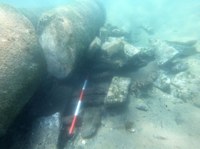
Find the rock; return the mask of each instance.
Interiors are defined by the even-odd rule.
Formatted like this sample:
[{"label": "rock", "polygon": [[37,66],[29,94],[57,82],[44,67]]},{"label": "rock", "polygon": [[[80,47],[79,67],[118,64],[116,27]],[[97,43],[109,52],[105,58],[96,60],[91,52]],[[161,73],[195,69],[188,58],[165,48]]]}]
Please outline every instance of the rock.
[{"label": "rock", "polygon": [[156,63],[154,62],[150,62],[149,64],[144,67],[141,68],[135,72],[130,73],[129,77],[131,77],[131,82],[130,89],[131,93],[133,93],[137,96],[142,92],[146,92],[146,88],[147,90],[153,83],[157,78],[159,74],[158,71],[158,67]]},{"label": "rock", "polygon": [[49,73],[57,78],[64,78],[68,76],[74,69],[82,63],[85,57],[86,50],[91,42],[97,34],[99,30],[99,28],[103,25],[105,16],[104,15],[104,10],[101,4],[97,0],[93,1],[86,0],[77,2],[61,7],[59,7],[43,14],[39,21],[38,30],[40,37],[40,43],[42,46],[43,50],[47,63]]},{"label": "rock", "polygon": [[113,57],[119,54],[119,56],[122,52],[124,47],[123,38],[111,38],[111,37],[107,40],[109,41],[107,41],[102,44],[102,51],[104,54],[105,55],[109,57]]},{"label": "rock", "polygon": [[[97,71],[101,73],[107,72],[111,74],[114,73],[118,73],[128,71],[132,71],[133,69],[132,68],[138,69],[138,67],[141,67],[147,65],[150,61],[154,60],[154,53],[152,48],[137,47],[132,44],[128,42],[128,40],[125,35],[127,33],[123,33],[119,28],[112,26],[108,24],[106,25],[100,29],[100,33],[99,37],[102,43],[101,46],[101,50],[99,50],[96,53],[95,61],[93,61],[93,66],[90,68],[94,71],[92,72],[97,72]],[[119,37],[114,33],[115,31],[119,33]]]},{"label": "rock", "polygon": [[168,65],[166,64],[172,65],[169,63],[173,62],[174,58],[181,58],[192,55],[196,53],[197,53],[197,51],[195,45],[196,41],[187,41],[183,42],[175,41],[167,41],[155,40],[151,40],[151,43],[152,45],[155,49],[156,60],[159,65],[161,66]]},{"label": "rock", "polygon": [[160,74],[157,79],[154,83],[154,86],[158,88],[164,92],[169,93],[170,93],[170,89],[171,79],[162,71],[160,71]]},{"label": "rock", "polygon": [[58,135],[59,137],[60,130],[59,113],[54,113],[56,114],[46,117],[44,117],[40,118],[34,122],[31,133],[30,137],[28,143],[29,141],[27,148],[32,149],[57,149]]},{"label": "rock", "polygon": [[151,43],[152,45],[155,49],[155,58],[158,64],[158,65],[162,66],[168,64],[172,59],[173,61],[173,58],[179,54],[179,51],[173,47],[169,45],[165,42],[160,40],[151,40]]},{"label": "rock", "polygon": [[96,107],[89,107],[91,108],[87,108],[84,112],[83,119],[83,124],[81,128],[81,136],[84,138],[89,138],[95,135],[101,123],[101,109]]},{"label": "rock", "polygon": [[[32,120],[29,119],[30,124],[26,124],[28,122],[25,122],[25,126],[22,128],[19,126],[17,126],[18,128],[12,132],[11,133],[9,137],[9,148],[7,145],[6,148],[15,149],[57,149],[58,139],[60,132],[60,115],[59,113],[55,113],[55,114],[48,116],[42,117]],[[24,125],[23,121],[20,121],[21,125]]]},{"label": "rock", "polygon": [[136,103],[136,107],[135,105],[136,109],[143,111],[146,111],[144,112],[148,111],[149,108],[148,107],[145,102],[141,99],[137,99]]},{"label": "rock", "polygon": [[198,42],[195,40],[190,40],[188,41],[166,41],[166,43],[173,47],[177,50],[179,51],[179,56],[183,57],[192,55],[196,53],[197,52],[196,49],[195,44]]},{"label": "rock", "polygon": [[95,38],[90,44],[88,52],[88,57],[91,59],[95,58],[93,57],[96,56],[96,54],[100,51],[101,47],[101,41],[99,37],[95,37]]},{"label": "rock", "polygon": [[199,86],[200,80],[200,72],[199,68],[200,62],[200,55],[198,54],[199,55],[195,55],[188,57],[182,60],[188,65],[188,69],[175,75],[171,78],[171,94],[185,101],[190,101],[198,99],[200,96],[199,92],[200,88]]},{"label": "rock", "polygon": [[106,27],[102,27],[100,28],[100,32],[99,36],[102,41],[104,42],[108,39],[109,35],[110,37],[108,29],[104,28]]},{"label": "rock", "polygon": [[133,70],[133,68],[137,69],[141,67],[143,67],[149,63],[150,62],[154,60],[154,53],[151,48],[136,47],[131,44],[127,42],[124,42],[124,52],[123,50],[125,57],[125,64],[123,70],[129,70],[127,71]]},{"label": "rock", "polygon": [[37,37],[33,26],[30,21],[17,10],[7,5],[0,5],[0,67],[0,120],[0,136],[4,134],[9,126],[13,121],[17,115],[28,101],[33,94],[40,82],[44,74],[45,70],[45,64],[43,55],[41,50],[37,41]]},{"label": "rock", "polygon": [[124,44],[123,43],[123,39],[121,38],[116,38],[112,37],[114,38],[109,38],[109,40],[103,43],[101,49],[102,49],[100,54],[96,62],[95,69],[100,70],[106,71],[111,70],[117,70],[122,67],[123,67],[126,61],[125,61],[124,57],[123,48]]},{"label": "rock", "polygon": [[140,47],[141,52],[138,54],[137,59],[133,60],[135,61],[134,66],[138,66],[142,67],[155,60],[155,56],[154,52],[152,48],[148,48]]},{"label": "rock", "polygon": [[138,48],[127,42],[122,38],[110,37],[107,41],[102,44],[102,50],[100,55],[96,62],[97,63],[96,65],[100,67],[104,70],[112,70],[116,71],[123,70],[129,70],[130,72],[130,68],[136,67],[140,67],[145,65],[154,58],[151,57],[153,57],[150,51],[143,48]]},{"label": "rock", "polygon": [[143,30],[148,34],[151,35],[155,33],[154,29],[149,25],[145,24],[140,25],[142,26],[138,26]]},{"label": "rock", "polygon": [[111,106],[120,105],[124,103],[126,102],[124,101],[126,101],[129,89],[129,86],[131,82],[131,79],[130,78],[120,77],[113,77],[112,81],[109,88],[107,95],[105,98],[104,102],[105,106]]},{"label": "rock", "polygon": [[173,67],[172,65],[169,72],[173,73],[177,73],[182,72],[187,70],[189,66],[188,65],[187,63],[183,62],[175,62],[173,65]]},{"label": "rock", "polygon": [[200,87],[196,84],[198,84],[200,83],[200,79],[199,75],[193,74],[189,72],[180,72],[172,78],[171,85],[172,91],[172,95],[174,95],[174,96],[184,100],[185,101],[189,101],[195,99],[199,97],[199,91]]},{"label": "rock", "polygon": [[127,43],[129,42],[124,42],[124,53],[127,58],[132,58],[141,51],[140,50],[140,49],[135,47],[131,44]]},{"label": "rock", "polygon": [[126,130],[131,133],[135,133],[136,129],[135,131],[134,124],[134,122],[130,121],[126,121],[124,124],[125,126],[125,130]]},{"label": "rock", "polygon": [[99,37],[100,35],[100,39],[104,42],[107,40],[108,40],[109,37],[123,37],[127,39],[129,35],[128,33],[121,29],[117,27],[110,24],[105,24],[102,28],[101,26]]}]

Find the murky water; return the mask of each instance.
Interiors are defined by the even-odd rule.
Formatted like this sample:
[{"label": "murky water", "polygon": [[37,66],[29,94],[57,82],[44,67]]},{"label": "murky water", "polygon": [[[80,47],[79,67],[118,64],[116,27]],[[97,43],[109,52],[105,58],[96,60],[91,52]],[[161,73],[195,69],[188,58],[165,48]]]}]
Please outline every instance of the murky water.
[{"label": "murky water", "polygon": [[[200,0],[150,0],[146,1],[134,0],[106,0],[59,0],[55,1],[47,0],[23,0],[19,1],[13,0],[0,0],[0,39],[0,145],[2,149],[103,149],[189,149],[187,148],[198,149],[200,145],[200,95],[199,91],[200,77]],[[69,134],[74,116],[77,118],[74,125],[73,134]],[[85,79],[89,82],[84,85]]]}]

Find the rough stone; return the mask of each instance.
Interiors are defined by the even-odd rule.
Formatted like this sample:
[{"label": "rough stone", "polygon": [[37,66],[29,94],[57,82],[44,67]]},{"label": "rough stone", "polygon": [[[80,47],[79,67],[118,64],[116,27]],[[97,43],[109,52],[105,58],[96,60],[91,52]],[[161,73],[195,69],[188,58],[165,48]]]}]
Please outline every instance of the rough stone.
[{"label": "rough stone", "polygon": [[196,85],[200,83],[200,77],[195,74],[193,74],[189,72],[181,72],[179,73],[173,77],[171,82],[172,94],[173,95],[176,97],[183,99],[185,101],[187,101],[195,99],[199,97],[199,89],[200,89],[198,85]]},{"label": "rough stone", "polygon": [[200,96],[199,92],[200,88],[199,86],[200,80],[199,73],[200,75],[199,64],[200,66],[200,62],[199,58],[200,56],[198,53],[198,55],[187,57],[186,58],[181,61],[183,61],[188,64],[188,69],[175,75],[171,78],[171,94],[185,101],[189,101],[198,99]]},{"label": "rough stone", "polygon": [[122,52],[124,47],[123,38],[111,38],[111,37],[107,40],[109,41],[104,42],[102,46],[102,51],[105,55],[109,57],[113,57],[118,54],[122,54],[120,53]]},{"label": "rough stone", "polygon": [[129,77],[131,77],[131,82],[130,89],[131,93],[133,93],[137,96],[141,94],[142,91],[146,92],[146,88],[150,88],[148,87],[153,84],[153,83],[157,78],[159,74],[158,71],[158,67],[156,63],[154,62],[152,62],[150,63],[144,67],[141,68],[135,72],[131,73],[130,73]]},{"label": "rough stone", "polygon": [[102,41],[104,41],[108,40],[109,37],[122,37],[126,38],[128,37],[128,33],[121,29],[117,27],[110,24],[106,24],[102,27],[101,27],[100,31],[100,35],[99,35]]},{"label": "rough stone", "polygon": [[109,37],[107,41],[102,44],[102,50],[96,65],[98,66],[98,65],[102,67],[106,70],[106,68],[110,70],[118,70],[122,69],[125,70],[130,70],[130,68],[135,67],[140,67],[145,65],[150,61],[153,59],[153,55],[148,53],[151,53],[150,50],[147,50],[143,48],[136,47],[133,45],[125,41],[124,38]]},{"label": "rough stone", "polygon": [[196,53],[197,51],[195,45],[197,42],[196,40],[190,40],[188,41],[166,41],[167,43],[168,44],[173,47],[177,50],[179,51],[179,57],[183,57],[192,55]]},{"label": "rough stone", "polygon": [[183,62],[176,62],[172,65],[174,66],[171,66],[170,71],[172,73],[177,73],[182,72],[187,70],[189,66],[188,65],[187,63]]},{"label": "rough stone", "polygon": [[129,89],[129,86],[131,82],[131,79],[130,78],[120,77],[113,77],[112,81],[109,88],[107,95],[105,98],[104,102],[105,106],[111,106],[120,105],[124,103],[126,101]]},{"label": "rough stone", "polygon": [[99,50],[100,52],[101,46],[101,39],[99,37],[95,37],[95,38],[90,44],[88,52],[88,57],[91,59],[95,58],[94,57],[98,52]]},{"label": "rough stone", "polygon": [[154,86],[158,88],[164,92],[169,93],[170,92],[170,88],[171,80],[163,71],[160,71],[160,73],[158,77],[154,83]]},{"label": "rough stone", "polygon": [[109,32],[108,29],[104,28],[106,27],[101,27],[100,30],[99,36],[100,38],[103,42],[107,40],[109,36]]},{"label": "rough stone", "polygon": [[136,109],[143,111],[145,111],[145,112],[149,110],[149,108],[145,102],[141,99],[135,99],[137,100],[136,103],[136,107],[135,105]]},{"label": "rough stone", "polygon": [[96,35],[97,35],[100,28],[103,25],[105,17],[104,14],[104,10],[101,4],[96,0],[94,1],[85,0],[81,1],[76,1],[73,3],[65,6],[59,7],[43,14],[39,21],[38,30],[40,37],[40,43],[42,46],[43,50],[47,63],[48,68],[48,72],[52,75],[58,78],[64,78],[68,76],[75,68],[81,64],[87,51],[86,51],[89,45]]},{"label": "rough stone", "polygon": [[127,58],[132,58],[137,54],[141,51],[139,50],[141,49],[137,48],[131,44],[127,42],[124,42],[124,53]]},{"label": "rough stone", "polygon": [[0,5],[0,67],[0,120],[0,136],[5,133],[10,124],[11,124],[17,115],[33,94],[40,82],[43,75],[45,71],[45,63],[43,55],[41,50],[37,41],[37,37],[33,26],[30,21],[17,10],[7,5]]},{"label": "rough stone", "polygon": [[[159,66],[160,64],[161,66],[166,64],[168,63],[179,53],[178,50],[177,50],[173,47],[169,45],[165,42],[160,40],[151,40],[151,43],[152,45],[155,49],[156,60]],[[167,54],[162,54],[165,53]]]},{"label": "rough stone", "polygon": [[44,117],[40,118],[34,122],[30,137],[28,142],[27,148],[32,149],[57,149],[57,146],[58,138],[60,130],[59,113],[54,113],[56,114],[46,117]]}]

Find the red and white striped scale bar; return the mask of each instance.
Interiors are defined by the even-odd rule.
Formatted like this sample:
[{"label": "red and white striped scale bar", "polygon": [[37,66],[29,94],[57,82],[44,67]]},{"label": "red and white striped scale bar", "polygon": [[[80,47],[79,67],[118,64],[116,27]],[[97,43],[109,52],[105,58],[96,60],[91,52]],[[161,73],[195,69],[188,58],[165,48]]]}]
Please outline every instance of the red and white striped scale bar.
[{"label": "red and white striped scale bar", "polygon": [[84,91],[86,87],[88,81],[87,78],[84,82],[81,92],[80,97],[79,95],[79,100],[76,108],[72,122],[69,130],[69,135],[73,135],[72,134],[74,130],[77,118],[77,117],[79,113],[80,108],[83,98]]}]

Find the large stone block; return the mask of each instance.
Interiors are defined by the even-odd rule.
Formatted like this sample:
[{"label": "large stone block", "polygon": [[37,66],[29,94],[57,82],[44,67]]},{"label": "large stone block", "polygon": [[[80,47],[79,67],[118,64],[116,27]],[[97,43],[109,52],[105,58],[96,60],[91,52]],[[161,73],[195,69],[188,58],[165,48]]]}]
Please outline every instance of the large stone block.
[{"label": "large stone block", "polygon": [[29,20],[25,17],[17,10],[7,5],[0,5],[0,73],[0,132],[0,136],[4,134],[9,126],[23,107],[27,102],[34,92],[40,81],[43,74],[45,70],[45,63],[42,52],[37,41],[37,37],[34,29],[32,25]]},{"label": "large stone block", "polygon": [[86,51],[90,43],[98,33],[100,27],[103,25],[105,17],[104,14],[104,10],[101,5],[97,0],[92,1],[86,0],[81,1],[75,1],[74,3],[61,7],[55,9],[48,12],[44,13],[40,19],[38,27],[38,31],[40,35],[40,43],[42,46],[43,50],[47,63],[49,73],[58,78],[64,78],[68,76],[75,68],[77,66],[82,63],[83,59],[83,55],[86,54]]},{"label": "large stone block", "polygon": [[105,98],[104,103],[107,106],[113,106],[122,104],[126,101],[128,94],[129,88],[130,82],[131,84],[131,80],[130,78],[120,77],[113,77],[112,81],[109,88],[107,95]]}]

